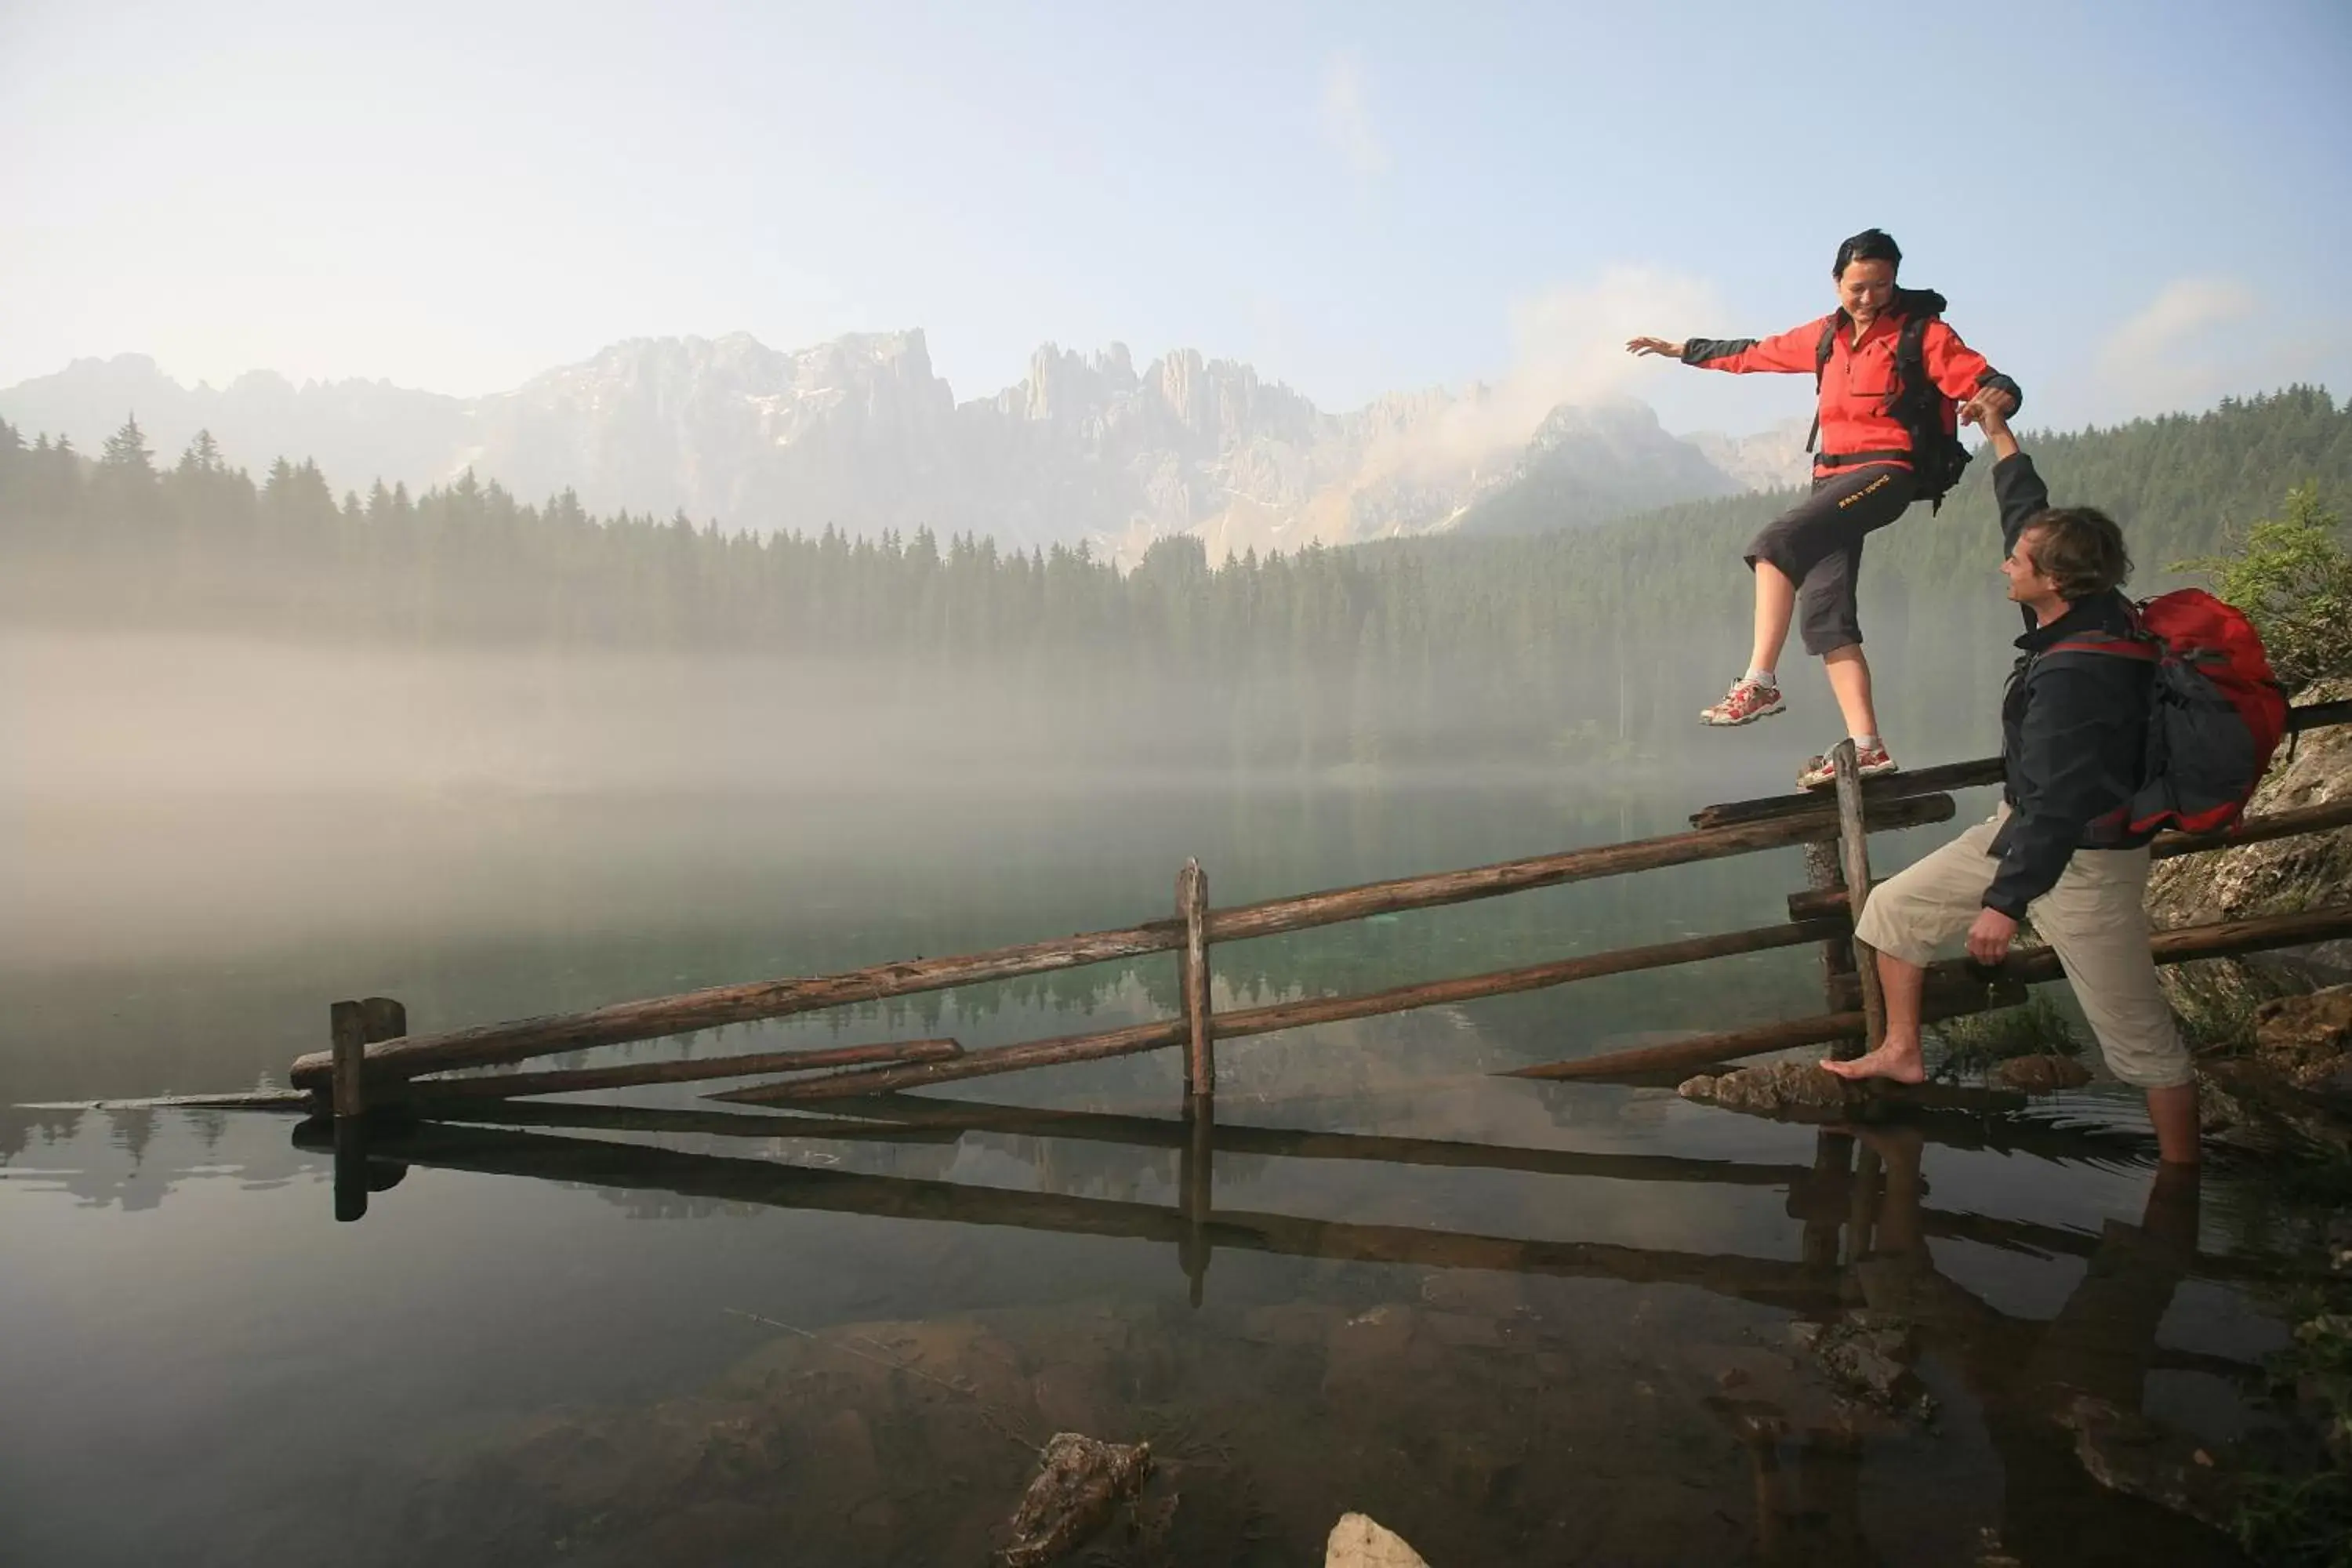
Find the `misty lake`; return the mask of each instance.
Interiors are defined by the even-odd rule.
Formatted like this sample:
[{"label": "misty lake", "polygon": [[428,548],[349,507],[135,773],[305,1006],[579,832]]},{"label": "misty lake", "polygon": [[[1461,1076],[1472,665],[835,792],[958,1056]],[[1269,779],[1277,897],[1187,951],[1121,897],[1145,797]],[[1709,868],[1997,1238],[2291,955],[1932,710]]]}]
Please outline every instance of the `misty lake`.
[{"label": "misty lake", "polygon": [[[1494,1070],[1680,1031],[1819,1010],[1817,959],[1803,949],[1221,1046],[1213,1218],[1195,1234],[1179,1217],[1185,1142],[1175,1053],[950,1085],[938,1125],[866,1136],[842,1121],[625,1131],[579,1114],[445,1127],[386,1149],[365,1220],[334,1223],[328,1153],[289,1116],[0,1109],[0,1563],[982,1563],[1054,1430],[1151,1443],[1159,1469],[1138,1510],[1072,1562],[1313,1563],[1341,1511],[1368,1510],[1437,1564],[1688,1563],[2147,1563],[2235,1561],[2226,1541],[2093,1481],[2065,1413],[2087,1391],[2193,1445],[2243,1436],[2260,1360],[2284,1338],[2261,1288],[2262,1200],[2217,1167],[2200,1194],[2151,1200],[2152,1148],[2135,1099],[2099,1084],[2000,1121],[1942,1117],[1872,1135],[1857,1177],[1841,1137],[1691,1107],[1664,1090],[1504,1080]],[[0,1103],[251,1089],[324,1043],[332,999],[392,995],[421,1031],[744,980],[968,951],[1163,915],[1184,857],[1200,857],[1218,905],[1670,830],[1697,805],[1773,786],[1769,747],[1751,773],[1192,780],[1041,773],[1020,783],[887,775],[847,790],[433,787],[23,791],[0,805],[15,884],[0,884]],[[1775,921],[1802,875],[1792,849],[1216,949],[1218,1005],[1387,985]],[[970,1048],[1167,1016],[1176,1005],[1172,962],[1159,958],[696,1037],[698,1054],[950,1035]],[[1916,1367],[1890,1408],[1848,1395],[1791,1332],[1867,1305],[1918,1323]],[[684,1085],[572,1102],[713,1110]],[[1936,842],[1943,828],[1878,840],[1884,868]]]}]

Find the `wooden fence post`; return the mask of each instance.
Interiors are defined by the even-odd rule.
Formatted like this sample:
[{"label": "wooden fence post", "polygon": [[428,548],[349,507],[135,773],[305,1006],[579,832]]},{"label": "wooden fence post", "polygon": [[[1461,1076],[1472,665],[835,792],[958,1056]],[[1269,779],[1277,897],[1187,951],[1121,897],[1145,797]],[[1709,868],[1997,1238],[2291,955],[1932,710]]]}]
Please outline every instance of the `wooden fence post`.
[{"label": "wooden fence post", "polygon": [[1179,963],[1183,1015],[1190,1027],[1185,1069],[1187,1099],[1213,1096],[1215,1080],[1206,922],[1208,909],[1208,890],[1205,874],[1196,858],[1188,858],[1177,879],[1177,911],[1186,929]]},{"label": "wooden fence post", "polygon": [[[1854,742],[1850,738],[1841,741],[1832,751],[1840,819],[1842,858],[1851,912],[1857,928],[1873,883],[1868,859],[1868,840]],[[1852,943],[1866,1026],[1865,1049],[1874,1049],[1884,1041],[1886,1025],[1885,1004],[1876,965],[1876,954],[1856,937]]]},{"label": "wooden fence post", "polygon": [[331,1100],[335,1137],[334,1191],[335,1218],[340,1222],[357,1221],[366,1214],[369,1189],[365,1153],[365,1126],[370,1106],[365,1077],[365,1049],[368,1045],[403,1037],[406,1032],[404,1006],[392,998],[373,997],[361,1001],[336,1001],[330,1009],[333,1072]]},{"label": "wooden fence post", "polygon": [[333,1194],[335,1219],[340,1223],[362,1219],[367,1208],[364,1143],[365,1089],[364,1079],[365,1024],[362,1004],[353,999],[331,1004],[331,1026],[333,1071],[331,1093],[334,1135]]}]

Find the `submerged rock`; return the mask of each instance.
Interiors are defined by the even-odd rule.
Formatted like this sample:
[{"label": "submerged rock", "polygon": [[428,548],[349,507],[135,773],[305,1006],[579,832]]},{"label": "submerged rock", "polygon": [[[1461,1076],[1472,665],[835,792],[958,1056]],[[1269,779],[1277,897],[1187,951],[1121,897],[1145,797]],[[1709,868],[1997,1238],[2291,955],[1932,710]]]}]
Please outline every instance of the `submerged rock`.
[{"label": "submerged rock", "polygon": [[1428,1568],[1428,1564],[1407,1542],[1364,1514],[1352,1512],[1343,1515],[1328,1536],[1324,1568]]},{"label": "submerged rock", "polygon": [[2210,1456],[2185,1437],[2137,1414],[2124,1411],[2091,1394],[2078,1395],[2061,1415],[2061,1423],[2076,1433],[2076,1457],[2094,1481],[2111,1489],[2138,1498],[2224,1531],[2231,1528],[2244,1487],[2239,1476],[2216,1465]]},{"label": "submerged rock", "polygon": [[1808,1062],[1780,1062],[1712,1076],[1697,1076],[1679,1085],[1676,1092],[1684,1099],[1732,1110],[1768,1115],[1843,1114],[1867,1098],[1867,1090]]},{"label": "submerged rock", "polygon": [[1907,1321],[1868,1310],[1857,1310],[1830,1324],[1799,1323],[1790,1326],[1791,1338],[1811,1352],[1825,1372],[1850,1393],[1884,1410],[1915,1415],[1924,1420],[1933,1415],[1936,1403],[1919,1386],[1912,1369],[1918,1354],[1916,1328]]},{"label": "submerged rock", "polygon": [[1811,1122],[1877,1120],[1892,1106],[1953,1109],[1988,1114],[2021,1110],[2026,1101],[2015,1091],[1929,1083],[1898,1084],[1882,1079],[1848,1080],[1807,1061],[1781,1061],[1685,1080],[1676,1090],[1684,1099],[1736,1111]]},{"label": "submerged rock", "polygon": [[2261,1004],[2254,1012],[2256,1059],[2301,1089],[2327,1091],[2352,1065],[2352,985],[2339,985],[2308,994],[2276,999]]},{"label": "submerged rock", "polygon": [[2029,1093],[2047,1093],[2079,1087],[2090,1081],[2092,1073],[2077,1060],[2054,1054],[2037,1054],[2010,1058],[1996,1065],[1992,1076],[2001,1086]]},{"label": "submerged rock", "polygon": [[1029,1486],[1012,1521],[1013,1540],[1001,1555],[1005,1568],[1042,1568],[1082,1544],[1108,1522],[1119,1502],[1136,1498],[1150,1471],[1151,1457],[1148,1442],[1129,1446],[1106,1443],[1076,1433],[1062,1432],[1051,1436],[1041,1454],[1041,1470]]}]

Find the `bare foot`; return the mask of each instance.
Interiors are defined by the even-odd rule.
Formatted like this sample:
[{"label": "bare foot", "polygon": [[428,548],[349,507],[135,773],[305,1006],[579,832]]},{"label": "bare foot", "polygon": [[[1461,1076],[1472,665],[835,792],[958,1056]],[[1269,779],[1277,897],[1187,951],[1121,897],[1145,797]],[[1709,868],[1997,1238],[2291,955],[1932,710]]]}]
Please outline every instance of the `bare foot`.
[{"label": "bare foot", "polygon": [[1906,1084],[1917,1084],[1925,1081],[1924,1063],[1917,1045],[1900,1045],[1890,1041],[1860,1058],[1850,1060],[1823,1059],[1820,1065],[1832,1074],[1852,1080],[1877,1078]]}]

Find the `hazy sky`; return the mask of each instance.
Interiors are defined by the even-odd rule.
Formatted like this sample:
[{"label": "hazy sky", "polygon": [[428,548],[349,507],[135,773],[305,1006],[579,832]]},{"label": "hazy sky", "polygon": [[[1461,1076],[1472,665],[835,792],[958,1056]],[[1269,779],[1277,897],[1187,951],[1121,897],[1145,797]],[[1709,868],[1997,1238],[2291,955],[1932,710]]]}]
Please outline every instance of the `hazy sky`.
[{"label": "hazy sky", "polygon": [[170,4],[0,0],[0,385],[94,354],[147,352],[178,377],[222,382],[248,368],[486,393],[626,336],[748,331],[782,348],[849,331],[924,326],[937,367],[968,398],[1014,381],[1036,343],[1130,343],[1139,361],[1180,343],[1244,360],[1335,408],[1393,389],[1522,374],[1566,395],[1618,384],[1657,401],[1671,425],[1756,428],[1803,401],[1595,352],[1629,331],[1760,335],[1828,306],[1827,262],[1840,236],[1879,223],[1906,247],[1906,279],[1944,289],[1959,329],[2025,383],[2042,416],[2068,423],[2185,405],[2305,377],[2352,392],[2352,7],[2342,0],[2195,5],[836,5]]}]

